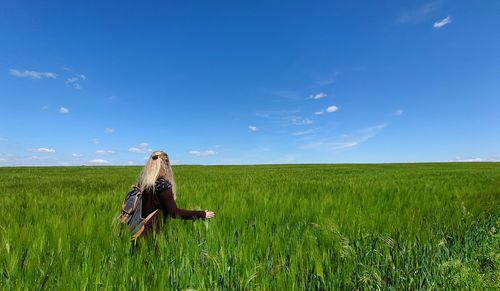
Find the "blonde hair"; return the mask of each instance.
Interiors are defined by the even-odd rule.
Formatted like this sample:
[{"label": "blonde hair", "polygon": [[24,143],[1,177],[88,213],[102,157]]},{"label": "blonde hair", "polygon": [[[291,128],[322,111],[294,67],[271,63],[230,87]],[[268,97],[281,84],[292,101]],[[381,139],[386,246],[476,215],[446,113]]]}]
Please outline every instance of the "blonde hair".
[{"label": "blonde hair", "polygon": [[172,185],[172,190],[174,195],[174,199],[176,199],[176,184],[174,178],[173,172],[171,167],[168,155],[162,151],[154,151],[148,159],[143,169],[139,175],[137,182],[138,187],[143,191],[148,188],[152,187],[153,193],[155,190],[155,184],[157,179],[161,177],[169,181]]}]

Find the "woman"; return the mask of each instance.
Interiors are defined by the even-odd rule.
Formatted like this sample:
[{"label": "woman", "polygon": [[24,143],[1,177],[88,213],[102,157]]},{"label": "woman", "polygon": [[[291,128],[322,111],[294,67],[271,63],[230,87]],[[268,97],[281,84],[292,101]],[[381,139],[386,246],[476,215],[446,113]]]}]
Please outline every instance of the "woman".
[{"label": "woman", "polygon": [[186,210],[178,208],[176,204],[176,186],[173,173],[168,155],[162,151],[156,151],[152,153],[138,178],[137,184],[142,191],[142,218],[146,218],[151,215],[151,218],[147,220],[142,236],[152,232],[156,232],[159,230],[158,217],[161,211],[165,217],[169,217],[185,219],[189,219],[204,218],[209,219],[214,217],[214,212],[205,210],[206,211]]}]

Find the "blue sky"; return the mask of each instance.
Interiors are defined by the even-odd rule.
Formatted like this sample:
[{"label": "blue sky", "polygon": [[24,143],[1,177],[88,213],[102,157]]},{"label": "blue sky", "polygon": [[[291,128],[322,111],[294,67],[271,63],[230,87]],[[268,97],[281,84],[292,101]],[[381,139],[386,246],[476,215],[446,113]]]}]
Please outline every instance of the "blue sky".
[{"label": "blue sky", "polygon": [[329,163],[500,160],[500,1],[446,1],[155,1],[3,1],[0,12],[0,165],[141,165],[152,149],[164,149],[176,164]]}]

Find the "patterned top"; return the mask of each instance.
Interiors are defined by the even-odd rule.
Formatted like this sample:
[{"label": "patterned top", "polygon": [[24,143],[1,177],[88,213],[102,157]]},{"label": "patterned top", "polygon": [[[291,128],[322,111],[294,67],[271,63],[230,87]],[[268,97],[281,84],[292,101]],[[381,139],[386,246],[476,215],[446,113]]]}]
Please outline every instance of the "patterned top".
[{"label": "patterned top", "polygon": [[162,177],[161,177],[156,181],[155,186],[155,191],[156,193],[160,193],[168,189],[172,188],[172,184],[169,181]]}]

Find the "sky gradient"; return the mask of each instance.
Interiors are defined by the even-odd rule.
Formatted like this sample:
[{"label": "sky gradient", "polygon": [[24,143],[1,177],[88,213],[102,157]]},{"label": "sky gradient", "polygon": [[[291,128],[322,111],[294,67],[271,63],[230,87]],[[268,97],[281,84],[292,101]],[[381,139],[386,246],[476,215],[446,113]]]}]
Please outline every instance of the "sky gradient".
[{"label": "sky gradient", "polygon": [[500,1],[479,1],[147,1],[3,1],[0,12],[0,166],[33,165],[142,165],[151,150],[163,149],[176,164],[344,163],[455,161],[500,161]]}]

